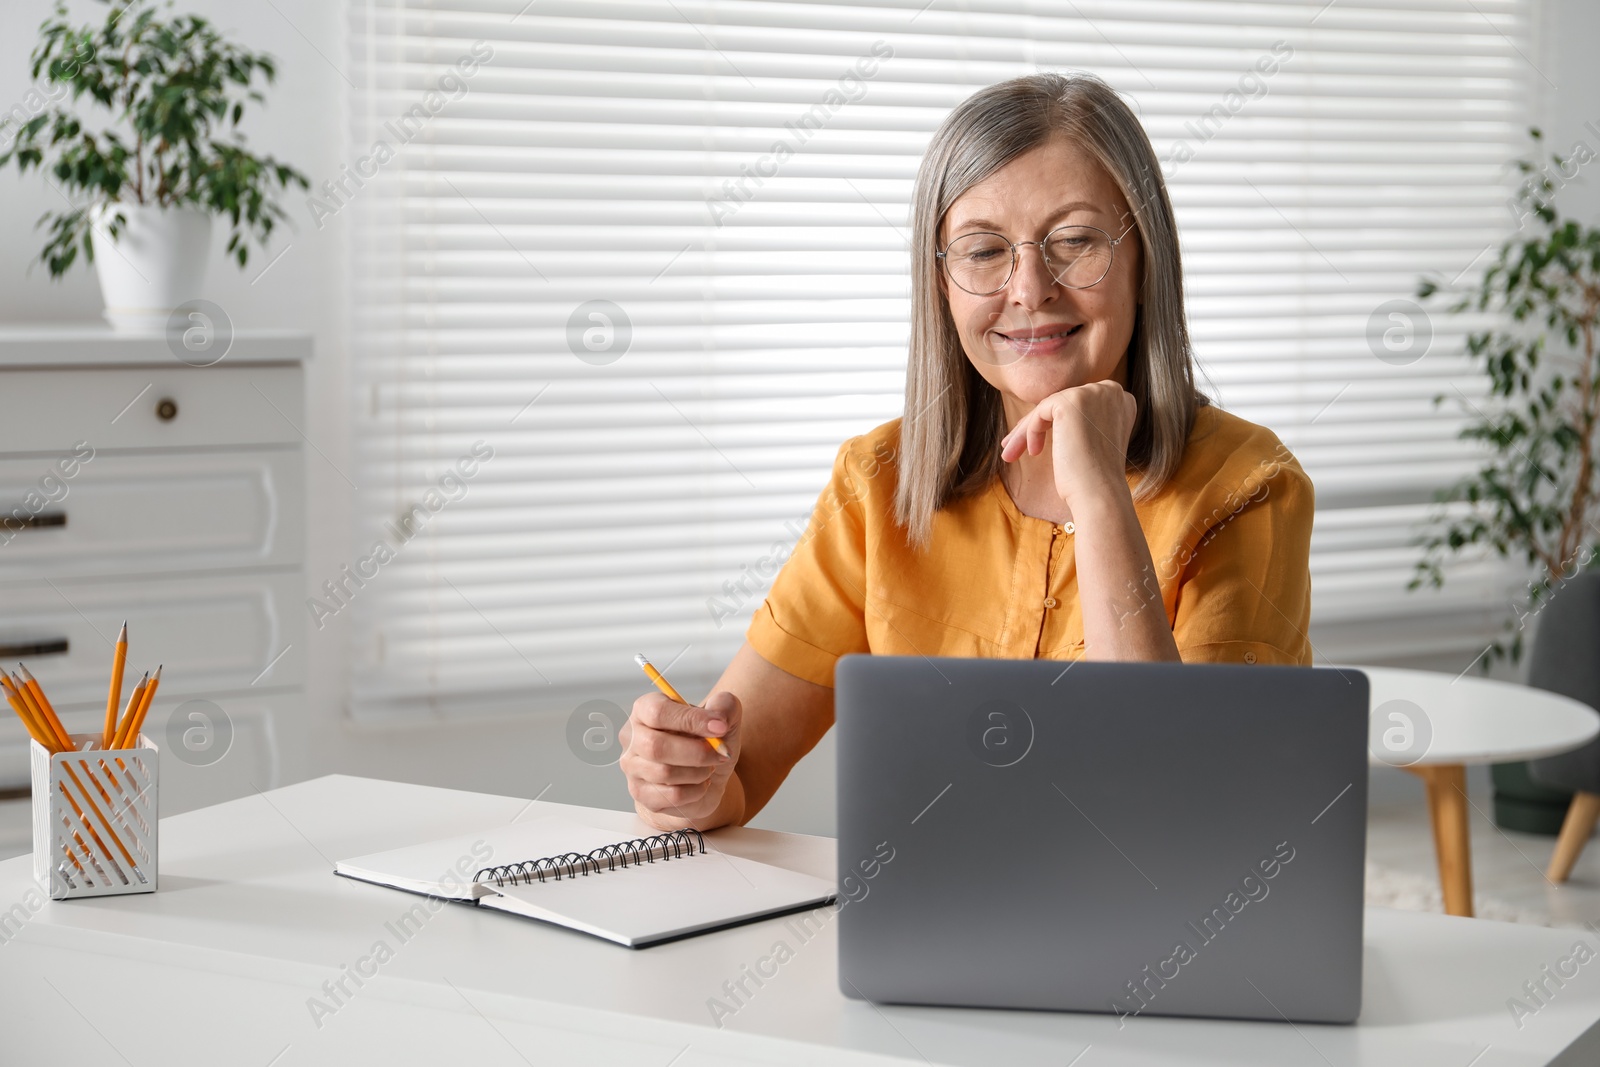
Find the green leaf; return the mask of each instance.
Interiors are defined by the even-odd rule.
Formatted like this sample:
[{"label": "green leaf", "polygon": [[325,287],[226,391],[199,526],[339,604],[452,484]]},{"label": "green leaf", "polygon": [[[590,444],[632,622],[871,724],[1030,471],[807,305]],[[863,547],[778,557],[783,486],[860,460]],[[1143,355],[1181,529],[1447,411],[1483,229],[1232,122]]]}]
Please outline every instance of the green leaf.
[{"label": "green leaf", "polygon": [[[309,189],[309,179],[290,165],[248,153],[237,130],[249,104],[265,102],[258,85],[271,84],[277,70],[273,57],[233,45],[204,18],[185,14],[167,18],[161,9],[137,0],[105,0],[105,19],[98,25],[73,26],[65,2],[57,1],[53,16],[42,23],[30,60],[34,78],[65,87],[73,103],[82,101],[101,112],[85,124],[71,108],[59,106],[16,125],[15,137],[0,154],[0,168],[45,169],[67,197],[99,204],[123,201],[169,205],[194,204],[230,218],[233,257],[243,266],[251,243],[264,244],[276,219],[287,218],[275,198],[293,185]],[[47,214],[48,237],[39,257],[57,277],[72,266],[81,247],[87,262],[94,256],[80,207]]]}]

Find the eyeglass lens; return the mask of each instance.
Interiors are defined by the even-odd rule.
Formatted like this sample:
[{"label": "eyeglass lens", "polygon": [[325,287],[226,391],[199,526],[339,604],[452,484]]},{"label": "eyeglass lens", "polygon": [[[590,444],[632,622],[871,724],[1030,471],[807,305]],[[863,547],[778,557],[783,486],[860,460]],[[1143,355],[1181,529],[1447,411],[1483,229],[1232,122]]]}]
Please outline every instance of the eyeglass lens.
[{"label": "eyeglass lens", "polygon": [[[1062,227],[1047,235],[1042,250],[1047,267],[1057,282],[1069,288],[1085,288],[1098,282],[1109,272],[1114,248],[1107,234],[1095,227]],[[947,247],[944,261],[952,280],[963,289],[978,295],[996,292],[1006,284],[1015,265],[1015,258],[1010,243],[996,233],[974,233],[957,238]]]}]

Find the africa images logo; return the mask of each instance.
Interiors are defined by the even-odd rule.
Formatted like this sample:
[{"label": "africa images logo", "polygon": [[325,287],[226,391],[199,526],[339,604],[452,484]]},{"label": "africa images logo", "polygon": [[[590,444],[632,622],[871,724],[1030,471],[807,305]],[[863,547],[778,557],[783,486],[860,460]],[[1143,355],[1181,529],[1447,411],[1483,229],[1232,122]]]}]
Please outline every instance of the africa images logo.
[{"label": "africa images logo", "polygon": [[984,763],[992,767],[1003,768],[1014,766],[1029,754],[1034,742],[1035,732],[1032,718],[1024,707],[1014,702],[1002,699],[992,699],[976,707],[968,717],[966,739],[969,750]]}]

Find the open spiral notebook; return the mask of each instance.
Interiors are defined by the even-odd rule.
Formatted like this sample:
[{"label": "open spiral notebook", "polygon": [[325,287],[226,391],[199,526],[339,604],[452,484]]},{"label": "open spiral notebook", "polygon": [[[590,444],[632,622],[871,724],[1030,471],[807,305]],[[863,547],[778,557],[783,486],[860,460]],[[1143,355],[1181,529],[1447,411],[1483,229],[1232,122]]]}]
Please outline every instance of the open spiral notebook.
[{"label": "open spiral notebook", "polygon": [[639,948],[827,903],[836,897],[835,886],[827,880],[723,853],[693,829],[619,842],[616,832],[558,817],[548,817],[336,862],[337,875],[406,891],[473,904],[571,928],[630,947]]}]

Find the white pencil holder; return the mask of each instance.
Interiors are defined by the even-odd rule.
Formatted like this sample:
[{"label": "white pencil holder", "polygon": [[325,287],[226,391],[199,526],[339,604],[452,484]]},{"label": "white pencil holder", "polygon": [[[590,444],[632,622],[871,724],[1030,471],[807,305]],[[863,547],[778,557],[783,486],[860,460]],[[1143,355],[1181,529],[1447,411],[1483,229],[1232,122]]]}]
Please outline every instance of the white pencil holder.
[{"label": "white pencil holder", "polygon": [[34,876],[38,882],[49,885],[52,900],[147,892],[157,889],[157,854],[159,749],[142,734],[131,748],[100,750],[100,734],[71,735],[80,751],[52,753],[36,741],[31,743]]}]

